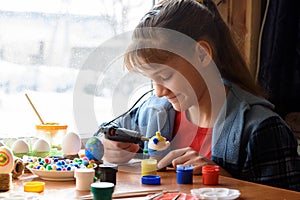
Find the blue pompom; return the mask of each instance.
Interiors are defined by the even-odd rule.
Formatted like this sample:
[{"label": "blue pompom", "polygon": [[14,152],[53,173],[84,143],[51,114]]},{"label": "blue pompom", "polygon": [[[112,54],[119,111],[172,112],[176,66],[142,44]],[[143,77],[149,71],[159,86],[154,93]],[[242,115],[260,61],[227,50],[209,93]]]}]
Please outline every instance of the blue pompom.
[{"label": "blue pompom", "polygon": [[154,144],[157,144],[159,142],[158,138],[154,138],[153,141]]}]

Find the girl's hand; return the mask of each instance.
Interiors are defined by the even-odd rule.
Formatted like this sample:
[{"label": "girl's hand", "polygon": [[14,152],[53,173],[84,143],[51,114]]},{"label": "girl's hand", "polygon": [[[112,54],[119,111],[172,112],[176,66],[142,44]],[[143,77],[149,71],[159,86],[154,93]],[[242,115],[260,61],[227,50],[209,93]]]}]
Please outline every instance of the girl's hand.
[{"label": "girl's hand", "polygon": [[[193,173],[196,174],[201,174],[202,168],[202,166],[207,165],[216,165],[216,163],[202,156],[196,151],[189,147],[185,148],[174,150],[170,152],[163,158],[158,162],[158,168],[161,169],[171,164],[172,164],[175,169],[176,165],[183,164],[188,164],[193,165],[194,169]],[[226,176],[230,176],[230,174],[220,167],[220,174]]]},{"label": "girl's hand", "polygon": [[125,163],[132,159],[135,155],[135,154],[139,149],[140,148],[138,144],[129,143],[119,142],[114,141],[103,138],[101,140],[104,146],[104,154],[103,159],[108,162],[111,163],[119,164],[121,163]]}]

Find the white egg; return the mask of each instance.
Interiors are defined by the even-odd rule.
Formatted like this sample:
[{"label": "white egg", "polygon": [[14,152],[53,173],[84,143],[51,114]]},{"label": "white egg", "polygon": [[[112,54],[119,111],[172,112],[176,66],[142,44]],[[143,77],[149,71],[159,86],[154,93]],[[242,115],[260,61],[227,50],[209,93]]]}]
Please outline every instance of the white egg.
[{"label": "white egg", "polygon": [[49,152],[50,150],[50,145],[46,140],[42,139],[38,139],[34,144],[32,148],[33,151],[40,152]]},{"label": "white egg", "polygon": [[12,151],[15,153],[28,153],[29,151],[29,146],[27,142],[26,141],[22,139],[19,139],[15,141],[12,145]]},{"label": "white egg", "polygon": [[14,165],[13,154],[11,150],[7,147],[5,146],[1,146],[0,149],[0,171],[2,174],[11,173],[13,169]]},{"label": "white egg", "polygon": [[65,135],[62,144],[62,149],[64,154],[67,155],[77,155],[81,148],[81,139],[79,135],[73,132],[69,132],[69,133]]}]

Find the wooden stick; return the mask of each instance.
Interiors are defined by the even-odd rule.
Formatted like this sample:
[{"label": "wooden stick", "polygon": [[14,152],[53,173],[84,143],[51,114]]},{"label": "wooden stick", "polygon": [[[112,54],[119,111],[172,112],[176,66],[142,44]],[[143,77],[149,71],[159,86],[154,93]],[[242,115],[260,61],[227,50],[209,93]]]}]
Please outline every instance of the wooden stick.
[{"label": "wooden stick", "polygon": [[[124,192],[113,193],[112,197],[114,198],[118,198],[133,197],[146,196],[150,194],[165,192],[178,192],[178,190],[165,190],[159,189],[157,190],[144,190],[140,191]],[[88,200],[89,199],[93,199],[93,195],[83,195],[85,196],[81,196],[80,199]]]},{"label": "wooden stick", "polygon": [[148,196],[150,197],[145,198],[145,200],[152,200],[165,194],[163,193],[165,192],[160,192],[155,194]]},{"label": "wooden stick", "polygon": [[38,117],[42,124],[44,124],[44,122],[36,109],[29,97],[25,92],[25,95],[31,105]]},{"label": "wooden stick", "polygon": [[159,192],[163,192],[163,190],[143,190],[145,191],[141,191],[125,192],[113,193],[112,197],[115,198],[133,197],[144,196],[151,194],[153,194]]}]

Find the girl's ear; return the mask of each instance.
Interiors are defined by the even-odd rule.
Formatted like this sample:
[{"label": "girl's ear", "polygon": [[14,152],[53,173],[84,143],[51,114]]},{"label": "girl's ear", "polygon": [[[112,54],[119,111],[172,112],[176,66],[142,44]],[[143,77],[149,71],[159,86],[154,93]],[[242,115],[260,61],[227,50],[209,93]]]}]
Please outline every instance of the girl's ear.
[{"label": "girl's ear", "polygon": [[202,40],[198,41],[198,42],[196,46],[196,53],[198,56],[200,60],[200,61],[204,67],[209,65],[212,59],[212,51],[211,47],[209,43],[203,40]]}]

